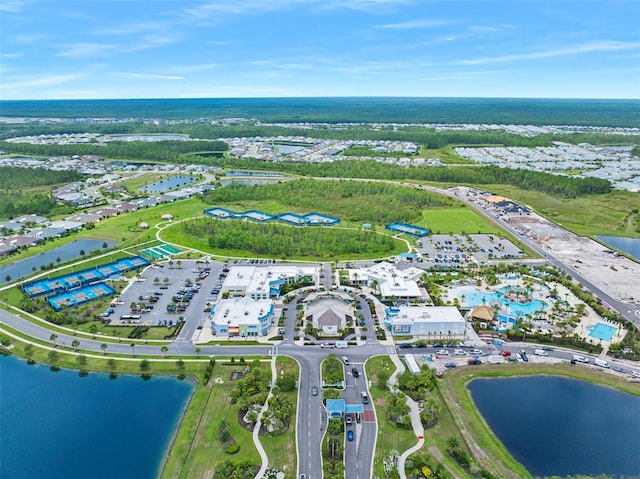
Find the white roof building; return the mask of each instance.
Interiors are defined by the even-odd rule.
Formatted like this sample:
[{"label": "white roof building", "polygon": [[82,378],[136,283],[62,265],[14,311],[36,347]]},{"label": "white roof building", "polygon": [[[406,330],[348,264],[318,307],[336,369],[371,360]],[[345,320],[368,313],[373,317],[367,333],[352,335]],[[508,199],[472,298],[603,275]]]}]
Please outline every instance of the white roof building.
[{"label": "white roof building", "polygon": [[309,294],[302,302],[304,305],[304,316],[306,320],[311,322],[317,329],[322,329],[325,334],[338,334],[340,329],[344,329],[347,321],[353,320],[354,316],[353,302],[353,298],[348,294],[335,291],[329,292],[319,292]]},{"label": "white roof building", "polygon": [[457,337],[464,337],[466,322],[457,308],[450,306],[388,306],[385,311],[385,324],[390,330],[393,335],[433,336],[434,339],[450,338]]},{"label": "white roof building", "polygon": [[384,298],[390,298],[394,297],[399,300],[410,300],[414,299],[423,300],[428,300],[429,298],[427,293],[424,289],[420,289],[416,281],[424,274],[424,270],[414,267],[400,270],[393,265],[387,262],[381,262],[366,268],[352,269],[348,270],[350,283],[356,285],[361,284],[365,284],[375,289]]},{"label": "white roof building", "polygon": [[247,296],[257,300],[264,300],[272,298],[277,298],[280,294],[280,288],[282,284],[290,283],[298,281],[305,277],[315,280],[317,273],[316,266],[296,265],[266,265],[262,266],[248,265],[239,265],[231,268],[221,288],[222,293],[228,292],[230,297],[239,296]]},{"label": "white roof building", "polygon": [[263,336],[267,334],[272,321],[274,310],[273,303],[269,300],[255,300],[246,296],[243,297],[220,300],[211,310],[211,329],[213,334],[225,336],[236,337]]}]

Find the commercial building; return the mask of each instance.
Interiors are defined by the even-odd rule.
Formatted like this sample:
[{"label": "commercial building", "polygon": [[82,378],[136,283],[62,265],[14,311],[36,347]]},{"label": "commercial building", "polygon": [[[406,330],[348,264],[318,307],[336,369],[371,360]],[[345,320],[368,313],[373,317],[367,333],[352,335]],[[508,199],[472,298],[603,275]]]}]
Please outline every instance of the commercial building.
[{"label": "commercial building", "polygon": [[274,308],[271,300],[255,300],[247,296],[243,297],[220,300],[211,310],[211,333],[218,336],[239,337],[265,336],[268,332],[274,316]]},{"label": "commercial building", "polygon": [[280,289],[283,284],[298,282],[306,278],[311,281],[315,280],[317,273],[316,266],[296,265],[248,265],[233,266],[224,281],[221,290],[221,294],[228,293],[229,297],[247,296],[255,300],[277,299],[280,295]]},{"label": "commercial building", "polygon": [[380,295],[383,300],[393,299],[399,302],[411,302],[415,300],[421,302],[430,301],[427,291],[418,287],[417,280],[425,273],[421,269],[413,267],[401,270],[387,262],[381,262],[366,268],[348,269],[349,281],[353,286],[361,286],[365,285],[373,289],[375,293]]},{"label": "commercial building", "polygon": [[315,328],[322,330],[325,335],[338,335],[340,330],[345,328],[347,322],[353,320],[354,315],[353,300],[351,296],[345,293],[335,292],[318,292],[309,294],[302,302],[304,307],[304,316],[306,320],[311,322]]},{"label": "commercial building", "polygon": [[465,321],[457,308],[449,306],[390,306],[385,309],[385,324],[390,330],[393,335],[408,335],[432,337],[435,339],[464,337],[465,333]]}]

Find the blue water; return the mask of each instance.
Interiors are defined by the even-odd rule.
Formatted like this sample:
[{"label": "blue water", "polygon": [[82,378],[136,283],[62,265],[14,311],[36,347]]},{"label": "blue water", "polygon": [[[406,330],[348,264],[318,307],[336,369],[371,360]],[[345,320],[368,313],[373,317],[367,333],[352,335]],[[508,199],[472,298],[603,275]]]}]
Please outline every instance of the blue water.
[{"label": "blue water", "polygon": [[169,442],[192,390],[192,385],[172,378],[153,378],[147,382],[136,376],[120,376],[115,380],[110,380],[107,374],[91,374],[81,378],[76,371],[62,370],[54,373],[45,365],[30,366],[14,357],[2,357],[0,359],[0,446],[0,477],[7,478],[69,479],[154,478],[158,476]]},{"label": "blue water", "polygon": [[626,253],[632,256],[637,260],[640,261],[640,239],[632,238],[621,237],[605,236],[596,236],[597,238],[611,246],[611,247]]},{"label": "blue water", "polygon": [[302,146],[285,145],[279,144],[274,144],[280,154],[289,154],[294,153],[303,149],[305,148]]},{"label": "blue water", "polygon": [[[525,304],[510,302],[504,298],[502,290],[506,290],[506,287],[496,292],[484,292],[472,288],[468,289],[464,289],[458,292],[457,296],[460,301],[473,307],[485,304],[488,305],[493,302],[499,302],[508,308],[510,316],[520,316],[533,315],[535,312],[546,309],[549,305],[545,302],[537,299]],[[460,298],[463,294],[465,296],[464,300]]]},{"label": "blue water", "polygon": [[5,277],[9,275],[12,281],[32,273],[34,265],[37,271],[41,271],[39,266],[51,264],[58,265],[57,259],[59,257],[62,263],[81,257],[80,251],[84,250],[86,254],[94,250],[103,249],[103,244],[107,242],[107,249],[119,244],[117,242],[92,239],[84,239],[74,241],[40,254],[0,267],[0,285],[6,282]]},{"label": "blue water", "polygon": [[264,180],[260,179],[246,180],[234,179],[232,180],[224,180],[220,181],[220,186],[228,186],[232,184],[247,186],[263,185],[276,183],[278,180]]},{"label": "blue water", "polygon": [[176,189],[180,187],[189,185],[197,181],[197,178],[191,177],[189,176],[177,175],[142,187],[138,189],[147,193],[155,194],[162,193]]},{"label": "blue water", "polygon": [[589,335],[590,336],[601,340],[610,341],[618,329],[615,327],[601,323],[597,323],[590,332]]},{"label": "blue water", "polygon": [[604,474],[615,476],[637,477],[640,473],[640,397],[583,381],[554,376],[526,377],[490,379],[477,379],[468,384],[473,400],[490,427],[516,460],[523,464],[533,476],[599,475]]}]

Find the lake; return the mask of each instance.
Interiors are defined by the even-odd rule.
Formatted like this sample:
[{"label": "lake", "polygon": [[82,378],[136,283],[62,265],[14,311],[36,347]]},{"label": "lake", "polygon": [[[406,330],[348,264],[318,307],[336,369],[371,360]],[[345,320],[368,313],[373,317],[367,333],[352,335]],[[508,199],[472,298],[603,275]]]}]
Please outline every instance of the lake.
[{"label": "lake", "polygon": [[30,365],[12,356],[0,356],[0,403],[2,407],[0,418],[0,477],[11,478],[67,479],[130,478],[140,479],[157,477],[170,441],[193,389],[189,383],[168,377],[154,377],[146,382],[138,376],[121,376],[111,381],[107,374],[90,373],[87,377],[80,377],[77,371],[65,370],[53,372],[45,365]]},{"label": "lake", "polygon": [[626,253],[632,256],[637,260],[640,261],[640,239],[623,237],[605,236],[596,236],[596,237],[610,246],[618,250]]},{"label": "lake", "polygon": [[0,268],[0,284],[6,283],[6,276],[9,275],[12,281],[30,274],[34,272],[32,267],[35,267],[37,272],[41,271],[40,266],[52,263],[56,266],[58,257],[61,263],[82,257],[79,251],[84,250],[87,255],[92,251],[97,250],[102,250],[106,242],[108,248],[116,246],[118,242],[93,239],[84,239],[71,242],[61,246],[25,259],[11,263]]},{"label": "lake", "polygon": [[181,175],[173,176],[145,186],[138,189],[141,191],[152,194],[158,194],[173,190],[183,186],[187,186],[197,181],[197,178]]},{"label": "lake", "polygon": [[636,476],[640,474],[640,397],[583,381],[557,376],[532,376],[511,378],[475,379],[468,384],[468,388],[479,411],[489,426],[515,459],[525,466],[533,476],[562,476],[582,474],[587,475]]}]

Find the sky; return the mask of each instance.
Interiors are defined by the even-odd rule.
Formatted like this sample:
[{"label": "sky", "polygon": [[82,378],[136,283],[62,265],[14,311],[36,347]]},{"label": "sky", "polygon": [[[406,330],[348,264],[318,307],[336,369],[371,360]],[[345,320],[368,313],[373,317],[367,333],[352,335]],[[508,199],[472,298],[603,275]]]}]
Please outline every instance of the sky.
[{"label": "sky", "polygon": [[0,0],[0,99],[224,98],[245,97],[303,97],[378,96],[568,98],[640,98],[640,2],[636,0],[511,0],[495,1],[471,0]]}]

